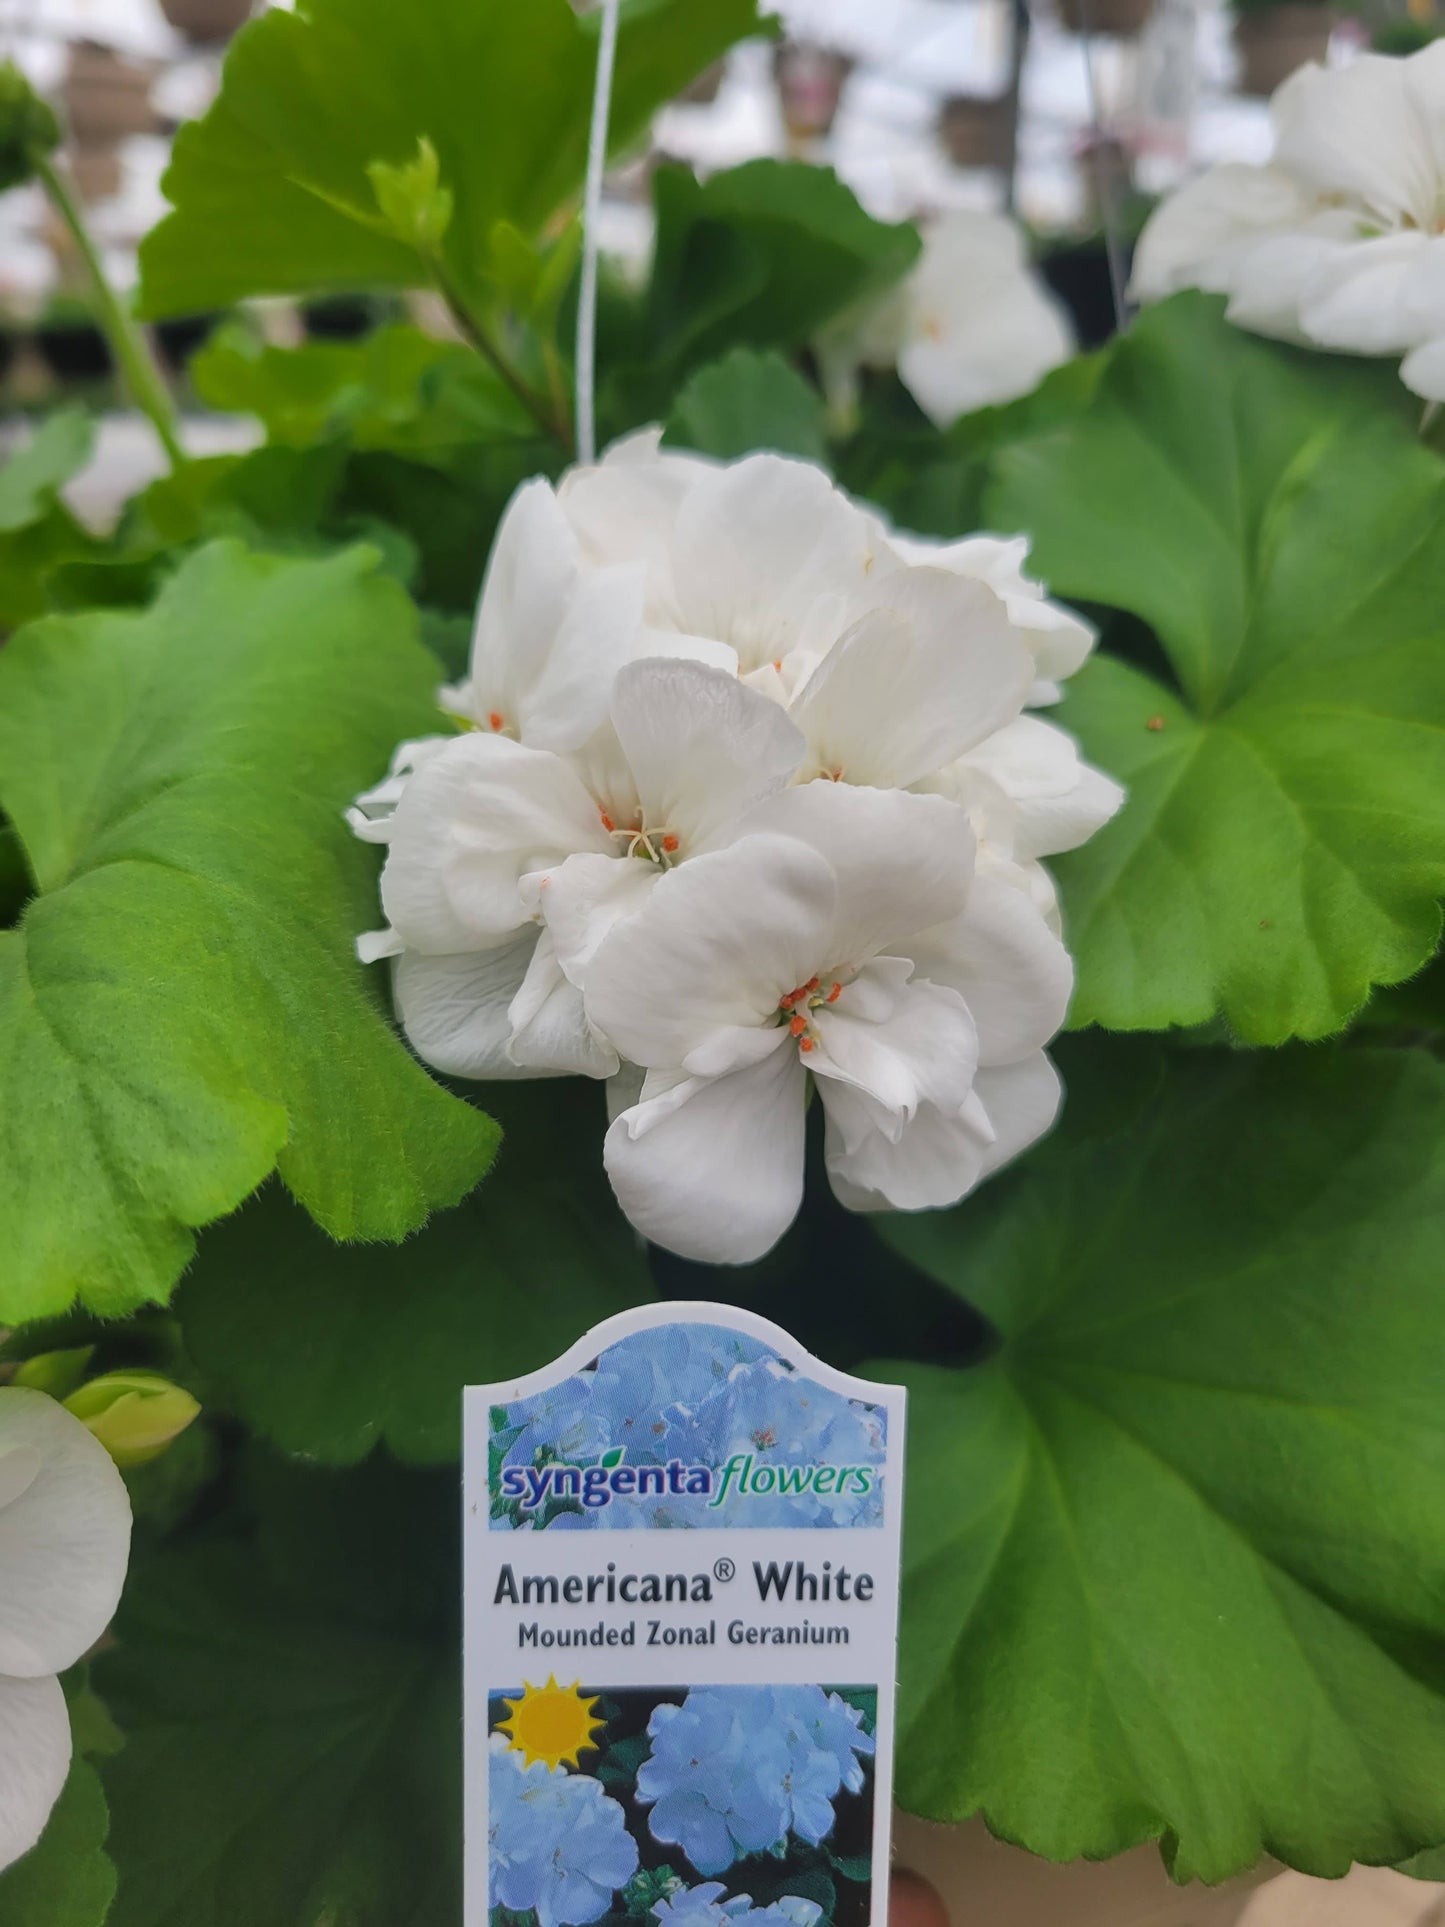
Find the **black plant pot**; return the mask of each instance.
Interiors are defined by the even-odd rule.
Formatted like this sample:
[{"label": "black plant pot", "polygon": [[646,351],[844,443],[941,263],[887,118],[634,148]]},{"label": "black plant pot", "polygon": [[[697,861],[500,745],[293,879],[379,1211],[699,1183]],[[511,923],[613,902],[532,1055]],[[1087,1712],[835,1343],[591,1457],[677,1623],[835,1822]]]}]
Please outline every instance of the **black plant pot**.
[{"label": "black plant pot", "polygon": [[8,330],[0,329],[0,382],[4,381],[14,363],[18,350],[17,337]]},{"label": "black plant pot", "polygon": [[302,310],[302,319],[306,334],[312,339],[328,341],[351,341],[363,338],[376,326],[377,310],[371,300],[363,296],[337,295],[306,302]]},{"label": "black plant pot", "polygon": [[[1086,241],[1055,248],[1044,257],[1039,266],[1046,282],[1070,312],[1080,344],[1087,349],[1099,347],[1118,331],[1107,249],[1100,237]],[[1127,284],[1132,256],[1132,244],[1125,244],[1121,266],[1122,277]]]},{"label": "black plant pot", "polygon": [[113,374],[114,364],[109,346],[102,332],[93,323],[78,321],[44,323],[36,332],[36,342],[41,356],[49,370],[61,381],[82,382],[101,380]]},{"label": "black plant pot", "polygon": [[222,318],[218,312],[179,317],[157,322],[154,331],[161,357],[168,369],[175,374],[182,373],[191,358],[204,343]]}]

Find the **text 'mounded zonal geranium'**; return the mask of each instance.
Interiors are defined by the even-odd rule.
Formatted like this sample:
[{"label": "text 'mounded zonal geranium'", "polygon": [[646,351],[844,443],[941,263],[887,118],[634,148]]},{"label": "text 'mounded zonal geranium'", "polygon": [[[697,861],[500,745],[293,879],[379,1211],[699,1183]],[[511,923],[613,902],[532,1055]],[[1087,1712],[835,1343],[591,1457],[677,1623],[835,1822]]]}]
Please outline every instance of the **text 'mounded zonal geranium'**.
[{"label": "text 'mounded zonal geranium'", "polygon": [[761,454],[727,466],[665,451],[646,433],[621,444],[600,465],[521,489],[500,528],[479,607],[468,679],[441,697],[462,733],[402,745],[389,776],[352,813],[357,833],[388,845],[381,896],[390,927],[362,942],[364,957],[394,956],[396,1005],[414,1047],[439,1070],[474,1078],[583,1074],[612,1080],[606,1166],[626,1214],[649,1239],[700,1261],[750,1262],[777,1242],[801,1203],[809,1087],[822,1097],[829,1177],[854,1209],[948,1206],[1049,1127],[1059,1088],[1043,1048],[1062,1023],[1073,979],[1043,858],[1079,845],[1119,807],[1119,789],[1082,763],[1069,736],[1030,713],[1088,655],[1092,633],[1024,576],[1025,547],[986,538],[937,547],[898,537],[809,464]]},{"label": "text 'mounded zonal geranium'", "polygon": [[1445,401],[1445,41],[1437,41],[1405,60],[1367,54],[1341,70],[1304,67],[1281,86],[1271,103],[1277,143],[1270,165],[1220,164],[1164,201],[1142,233],[1135,270],[1134,293],[1149,301],[1190,286],[1229,296],[1229,319],[1260,333],[1362,355],[1402,356],[1401,375],[1407,386],[1429,401]]}]

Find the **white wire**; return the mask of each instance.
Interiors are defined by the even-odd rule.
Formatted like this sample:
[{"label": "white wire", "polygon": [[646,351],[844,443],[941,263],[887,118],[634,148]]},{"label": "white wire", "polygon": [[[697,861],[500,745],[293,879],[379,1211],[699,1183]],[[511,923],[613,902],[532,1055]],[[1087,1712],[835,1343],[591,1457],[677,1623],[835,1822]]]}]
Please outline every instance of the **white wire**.
[{"label": "white wire", "polygon": [[620,0],[603,0],[583,213],[583,247],[575,361],[576,383],[576,433],[578,461],[588,465],[596,460],[595,371],[599,238],[598,229],[608,137]]}]

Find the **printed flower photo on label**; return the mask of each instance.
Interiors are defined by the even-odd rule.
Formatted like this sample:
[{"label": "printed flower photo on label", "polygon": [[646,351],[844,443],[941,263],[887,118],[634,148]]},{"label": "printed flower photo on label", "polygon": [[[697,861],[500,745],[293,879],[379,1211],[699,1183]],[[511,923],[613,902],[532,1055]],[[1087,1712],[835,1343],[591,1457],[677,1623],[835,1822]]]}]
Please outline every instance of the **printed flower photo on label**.
[{"label": "printed flower photo on label", "polygon": [[630,1333],[562,1383],[491,1409],[491,1527],[498,1530],[760,1527],[865,1527],[882,1525],[886,1413],[800,1374],[759,1339],[711,1325],[678,1324]]},{"label": "printed flower photo on label", "polygon": [[871,1883],[877,1690],[874,1686],[753,1685],[631,1690],[564,1686],[552,1677],[493,1695],[489,1703],[489,1910],[491,1927],[578,1927],[655,1922],[661,1927],[720,1927],[743,1920],[790,1927],[867,1927]]}]

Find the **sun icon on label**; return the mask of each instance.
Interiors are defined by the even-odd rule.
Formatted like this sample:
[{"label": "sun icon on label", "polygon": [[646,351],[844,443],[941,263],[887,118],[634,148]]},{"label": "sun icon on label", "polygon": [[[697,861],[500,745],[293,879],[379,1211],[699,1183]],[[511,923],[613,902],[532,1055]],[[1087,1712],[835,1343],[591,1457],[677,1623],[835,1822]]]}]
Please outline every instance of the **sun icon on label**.
[{"label": "sun icon on label", "polygon": [[545,1686],[539,1687],[526,1683],[519,1699],[505,1701],[510,1718],[499,1723],[500,1730],[508,1735],[512,1749],[522,1752],[528,1766],[540,1761],[553,1768],[567,1764],[577,1767],[579,1752],[599,1747],[593,1734],[607,1723],[594,1715],[597,1699],[584,1699],[578,1681],[571,1688],[559,1686],[554,1676],[550,1676]]}]

